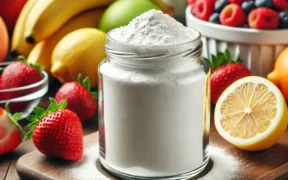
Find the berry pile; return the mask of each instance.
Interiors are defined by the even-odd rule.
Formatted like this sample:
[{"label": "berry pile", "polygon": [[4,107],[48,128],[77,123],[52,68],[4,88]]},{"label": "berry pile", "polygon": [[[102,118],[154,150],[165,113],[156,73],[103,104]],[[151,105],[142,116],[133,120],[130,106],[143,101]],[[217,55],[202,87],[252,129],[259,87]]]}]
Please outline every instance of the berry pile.
[{"label": "berry pile", "polygon": [[288,28],[288,1],[284,0],[188,0],[188,3],[191,8],[192,14],[199,19],[213,23],[229,26],[236,27],[241,27],[259,29],[283,29]]}]

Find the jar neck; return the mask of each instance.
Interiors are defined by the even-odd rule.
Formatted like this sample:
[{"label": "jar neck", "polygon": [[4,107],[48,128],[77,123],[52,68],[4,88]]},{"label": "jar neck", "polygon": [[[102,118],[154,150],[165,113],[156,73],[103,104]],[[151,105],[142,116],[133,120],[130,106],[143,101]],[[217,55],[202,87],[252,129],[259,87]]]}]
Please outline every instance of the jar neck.
[{"label": "jar neck", "polygon": [[192,41],[174,45],[154,46],[139,45],[127,44],[112,39],[108,32],[107,37],[107,42],[105,48],[106,52],[108,61],[109,61],[118,65],[130,67],[149,68],[165,68],[179,66],[184,66],[190,63],[195,63],[200,64],[200,58],[202,51],[202,42],[200,38],[201,37],[200,32],[198,37]]}]

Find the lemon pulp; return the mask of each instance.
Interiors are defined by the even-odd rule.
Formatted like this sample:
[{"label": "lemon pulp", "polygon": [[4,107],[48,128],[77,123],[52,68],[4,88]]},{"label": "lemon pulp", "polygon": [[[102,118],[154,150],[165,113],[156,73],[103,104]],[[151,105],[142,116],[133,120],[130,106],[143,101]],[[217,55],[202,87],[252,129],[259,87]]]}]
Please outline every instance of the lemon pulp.
[{"label": "lemon pulp", "polygon": [[276,143],[285,132],[287,125],[287,107],[283,96],[278,88],[272,83],[266,79],[254,76],[250,76],[237,81],[227,88],[220,97],[216,105],[215,112],[215,125],[217,130],[222,137],[231,143],[245,150],[261,150],[269,147]]},{"label": "lemon pulp", "polygon": [[[271,121],[275,118],[277,113],[276,102],[276,97],[265,85],[261,84],[245,83],[238,87],[235,92],[232,93],[228,96],[226,101],[222,104],[221,111],[222,117],[221,124],[225,131],[229,132],[230,135],[234,137],[239,137],[242,139],[247,139],[255,136],[259,133],[263,133],[271,125]],[[235,119],[235,121],[231,121],[231,119]]]}]

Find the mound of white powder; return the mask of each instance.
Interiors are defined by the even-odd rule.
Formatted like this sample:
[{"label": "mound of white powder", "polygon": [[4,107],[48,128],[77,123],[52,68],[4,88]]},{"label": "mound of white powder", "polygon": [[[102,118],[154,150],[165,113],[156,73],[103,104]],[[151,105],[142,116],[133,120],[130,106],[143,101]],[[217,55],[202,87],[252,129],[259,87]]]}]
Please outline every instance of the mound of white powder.
[{"label": "mound of white powder", "polygon": [[126,26],[118,28],[112,31],[110,35],[112,38],[118,41],[130,44],[141,45],[169,45],[182,43],[192,41],[197,37],[199,33],[192,29],[186,27],[174,19],[167,15],[162,13],[162,11],[150,10],[137,17],[133,20]]}]

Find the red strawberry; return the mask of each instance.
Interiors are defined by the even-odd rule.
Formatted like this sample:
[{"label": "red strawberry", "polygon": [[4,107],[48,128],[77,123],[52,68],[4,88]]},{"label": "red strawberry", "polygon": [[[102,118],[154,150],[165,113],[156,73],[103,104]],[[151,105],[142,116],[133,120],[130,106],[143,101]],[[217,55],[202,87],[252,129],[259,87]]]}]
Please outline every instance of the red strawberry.
[{"label": "red strawberry", "polygon": [[277,29],[279,25],[279,16],[277,12],[265,7],[259,7],[261,8],[257,8],[251,11],[248,16],[248,21],[250,28],[261,29]]},{"label": "red strawberry", "polygon": [[287,11],[288,9],[288,1],[284,0],[273,0],[273,3],[274,7],[280,10]]},{"label": "red strawberry", "polygon": [[226,53],[218,52],[216,56],[212,56],[211,60],[204,58],[206,62],[210,64],[212,70],[210,83],[211,91],[211,100],[213,104],[216,104],[218,99],[225,89],[232,84],[232,83],[241,78],[252,75],[252,74],[249,69],[245,66],[239,63],[242,61],[238,55],[238,57],[236,61],[232,61],[230,53],[227,49],[225,52]]},{"label": "red strawberry", "polygon": [[[1,79],[2,76],[0,74],[0,90],[3,89],[5,88],[2,86],[4,86]],[[1,98],[1,94],[0,92],[0,96]]]},{"label": "red strawberry", "polygon": [[192,10],[192,14],[199,19],[206,21],[208,21],[210,16],[212,15],[214,11],[214,7],[215,1],[211,0],[197,0],[193,9]]},{"label": "red strawberry", "polygon": [[228,0],[229,3],[232,4],[234,3],[235,4],[241,5],[245,0]]},{"label": "red strawberry", "polygon": [[23,132],[20,126],[17,122],[17,120],[21,117],[21,113],[17,113],[12,116],[9,111],[8,106],[8,102],[6,105],[6,110],[0,108],[0,155],[4,154],[8,152],[12,151],[17,148],[22,141],[22,138]]},{"label": "red strawberry", "polygon": [[246,17],[245,13],[241,7],[237,4],[229,4],[221,11],[220,16],[220,20],[221,24],[228,26],[238,27],[242,27],[245,23],[246,21]]},{"label": "red strawberry", "polygon": [[[16,88],[29,85],[38,82],[43,78],[41,73],[42,69],[40,66],[33,65],[29,65],[26,63],[26,59],[20,55],[19,59],[22,61],[17,61],[13,62],[6,67],[4,69],[1,76],[1,81],[0,83],[1,89],[5,89]],[[28,89],[30,90],[26,90],[11,92],[1,93],[0,100],[5,100],[23,96],[31,93],[36,91],[38,89]],[[12,113],[13,112],[18,112],[22,111],[26,108],[27,104],[28,103],[11,103],[10,108]]]},{"label": "red strawberry", "polygon": [[27,135],[28,140],[32,136],[34,144],[40,152],[49,157],[59,158],[64,160],[71,161],[77,161],[81,159],[83,154],[83,135],[82,126],[80,121],[76,114],[69,110],[63,109],[67,106],[66,101],[62,101],[58,106],[54,99],[50,98],[51,103],[47,110],[38,107],[34,108],[35,115],[28,116],[28,120],[31,122],[27,127],[31,130]]},{"label": "red strawberry", "polygon": [[24,61],[19,61],[13,62],[6,67],[3,71],[1,80],[5,87],[5,89],[12,88],[20,87],[32,84],[38,82],[43,79],[41,72],[41,70],[39,66],[35,66],[29,65],[23,60]]},{"label": "red strawberry", "polygon": [[77,114],[81,121],[84,121],[89,119],[93,117],[97,112],[97,103],[96,101],[97,97],[97,93],[95,92],[91,92],[90,89],[90,82],[88,77],[87,77],[83,80],[82,81],[82,76],[80,73],[78,76],[78,82],[72,82],[66,83],[61,87],[59,89],[56,94],[55,98],[58,104],[59,103],[66,98],[67,102],[67,108]]}]

